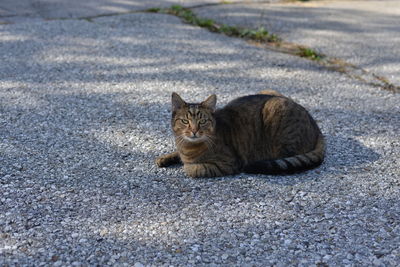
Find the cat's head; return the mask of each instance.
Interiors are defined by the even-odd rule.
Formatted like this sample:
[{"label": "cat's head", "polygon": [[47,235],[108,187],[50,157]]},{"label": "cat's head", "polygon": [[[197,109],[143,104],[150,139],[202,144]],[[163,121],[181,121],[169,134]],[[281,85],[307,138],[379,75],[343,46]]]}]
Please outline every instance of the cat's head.
[{"label": "cat's head", "polygon": [[186,103],[177,93],[172,93],[172,128],[175,135],[181,142],[190,142],[195,143],[202,142],[206,142],[210,140],[214,134],[215,128],[215,120],[213,115],[216,105],[216,95],[212,95],[204,101],[200,103]]}]

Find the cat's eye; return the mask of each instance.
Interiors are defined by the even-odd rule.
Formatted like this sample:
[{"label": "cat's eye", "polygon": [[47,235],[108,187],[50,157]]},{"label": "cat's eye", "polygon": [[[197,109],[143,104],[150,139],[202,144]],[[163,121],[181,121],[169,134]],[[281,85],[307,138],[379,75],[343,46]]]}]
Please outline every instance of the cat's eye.
[{"label": "cat's eye", "polygon": [[199,122],[199,124],[203,125],[204,124],[207,122],[205,119],[201,119]]},{"label": "cat's eye", "polygon": [[181,122],[184,124],[189,124],[189,121],[185,119],[181,119]]}]

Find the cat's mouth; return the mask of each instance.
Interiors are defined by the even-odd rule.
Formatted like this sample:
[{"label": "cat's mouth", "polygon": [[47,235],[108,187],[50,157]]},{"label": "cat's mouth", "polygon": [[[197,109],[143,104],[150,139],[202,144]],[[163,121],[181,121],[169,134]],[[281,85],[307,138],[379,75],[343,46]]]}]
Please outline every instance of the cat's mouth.
[{"label": "cat's mouth", "polygon": [[185,139],[190,142],[198,142],[203,140],[203,136],[191,135],[193,136],[185,136]]}]

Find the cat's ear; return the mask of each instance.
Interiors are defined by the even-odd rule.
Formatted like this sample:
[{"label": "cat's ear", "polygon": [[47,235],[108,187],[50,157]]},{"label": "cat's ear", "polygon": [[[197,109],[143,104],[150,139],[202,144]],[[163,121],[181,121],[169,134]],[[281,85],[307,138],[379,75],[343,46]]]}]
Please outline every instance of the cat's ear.
[{"label": "cat's ear", "polygon": [[172,110],[174,111],[181,108],[186,105],[186,103],[177,93],[173,92],[172,95]]},{"label": "cat's ear", "polygon": [[210,96],[207,99],[201,103],[201,105],[212,110],[213,112],[216,108],[216,106],[217,98],[215,94],[214,94]]}]

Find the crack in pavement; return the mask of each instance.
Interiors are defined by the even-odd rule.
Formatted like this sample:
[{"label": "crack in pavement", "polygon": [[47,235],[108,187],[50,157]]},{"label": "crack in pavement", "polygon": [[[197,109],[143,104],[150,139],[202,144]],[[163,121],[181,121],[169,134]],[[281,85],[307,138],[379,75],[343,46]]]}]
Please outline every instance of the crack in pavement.
[{"label": "crack in pavement", "polygon": [[[400,87],[390,82],[387,78],[366,70],[361,67],[355,65],[338,58],[330,57],[324,54],[320,54],[321,59],[315,60],[305,57],[306,58],[313,61],[318,64],[330,70],[338,72],[343,74],[353,79],[355,79],[361,82],[378,88],[396,93],[400,93]],[[305,46],[283,41],[274,43],[262,43],[254,41],[249,41],[251,44],[268,49],[279,52],[298,56],[299,49],[308,49]]]}]

